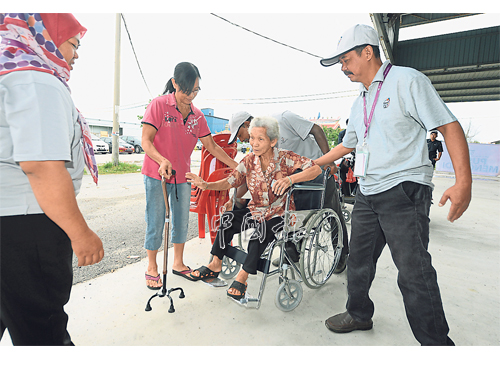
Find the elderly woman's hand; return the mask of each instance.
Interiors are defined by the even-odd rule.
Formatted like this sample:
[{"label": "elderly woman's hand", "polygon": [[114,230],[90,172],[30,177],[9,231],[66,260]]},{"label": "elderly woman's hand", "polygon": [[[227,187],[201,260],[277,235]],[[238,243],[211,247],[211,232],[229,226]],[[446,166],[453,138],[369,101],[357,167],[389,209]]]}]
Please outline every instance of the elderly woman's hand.
[{"label": "elderly woman's hand", "polygon": [[231,211],[232,211],[233,205],[233,198],[230,198],[221,208],[221,215],[226,212]]},{"label": "elderly woman's hand", "polygon": [[287,190],[291,187],[293,183],[291,177],[285,177],[274,181],[272,188],[273,194],[280,195],[284,194],[286,190]]},{"label": "elderly woman's hand", "polygon": [[207,183],[200,177],[192,173],[188,172],[187,172],[185,176],[187,180],[187,182],[194,184],[195,186],[200,188],[203,190],[205,190],[207,186]]}]

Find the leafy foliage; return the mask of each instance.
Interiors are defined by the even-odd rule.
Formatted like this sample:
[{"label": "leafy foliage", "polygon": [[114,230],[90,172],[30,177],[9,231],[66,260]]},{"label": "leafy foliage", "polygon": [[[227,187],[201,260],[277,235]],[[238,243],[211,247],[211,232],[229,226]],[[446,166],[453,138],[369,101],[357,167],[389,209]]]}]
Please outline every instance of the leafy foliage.
[{"label": "leafy foliage", "polygon": [[340,128],[332,129],[334,128],[322,126],[324,127],[322,127],[328,141],[330,148],[331,148],[337,145],[338,136],[342,129]]}]

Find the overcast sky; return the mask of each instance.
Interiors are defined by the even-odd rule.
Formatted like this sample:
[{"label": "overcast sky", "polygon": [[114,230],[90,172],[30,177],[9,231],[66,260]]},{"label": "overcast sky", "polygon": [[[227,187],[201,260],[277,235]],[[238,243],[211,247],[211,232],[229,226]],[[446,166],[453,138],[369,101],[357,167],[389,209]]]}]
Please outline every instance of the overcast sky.
[{"label": "overcast sky", "polygon": [[[235,13],[213,12],[227,20],[296,49],[281,45],[231,24],[209,13],[168,13],[168,8],[156,13],[123,12],[124,16],[146,83],[141,76],[123,21],[121,26],[120,121],[139,122],[136,116],[144,113],[144,104],[153,97],[161,94],[177,63],[188,60],[200,69],[202,89],[194,102],[197,108],[213,108],[215,116],[228,118],[236,111],[245,110],[254,115],[264,115],[287,109],[307,118],[339,118],[343,127],[360,84],[350,82],[341,72],[339,65],[327,68],[320,66],[319,58],[310,55],[327,56],[335,50],[340,35],[348,28],[357,23],[372,25],[369,13],[337,13],[331,8],[317,9],[317,13]],[[77,106],[86,117],[112,120],[114,76],[115,13],[73,13],[88,30],[82,42],[70,82],[73,98]],[[500,139],[500,127],[499,102],[449,104],[450,109],[459,119],[464,127],[471,125],[478,141],[489,142]],[[482,15],[401,30],[400,40],[463,30],[500,25],[500,14]]]}]

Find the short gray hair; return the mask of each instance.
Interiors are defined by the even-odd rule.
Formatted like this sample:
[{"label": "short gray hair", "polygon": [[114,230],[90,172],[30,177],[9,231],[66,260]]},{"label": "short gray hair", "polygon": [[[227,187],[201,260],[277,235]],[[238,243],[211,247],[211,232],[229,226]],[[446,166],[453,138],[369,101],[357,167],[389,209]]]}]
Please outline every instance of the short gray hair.
[{"label": "short gray hair", "polygon": [[249,128],[249,132],[251,132],[252,128],[256,127],[261,128],[266,128],[266,134],[271,141],[278,140],[279,136],[279,126],[278,122],[275,118],[268,116],[260,116],[252,119]]}]

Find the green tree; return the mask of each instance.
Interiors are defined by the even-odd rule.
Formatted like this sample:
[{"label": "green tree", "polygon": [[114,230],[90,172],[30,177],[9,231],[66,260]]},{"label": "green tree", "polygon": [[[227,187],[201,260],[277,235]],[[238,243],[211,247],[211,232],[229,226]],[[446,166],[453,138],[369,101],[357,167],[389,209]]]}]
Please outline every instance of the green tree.
[{"label": "green tree", "polygon": [[338,140],[338,136],[342,129],[340,127],[335,129],[334,129],[330,127],[322,126],[324,132],[329,144],[330,148],[332,148],[338,144],[337,142]]}]

